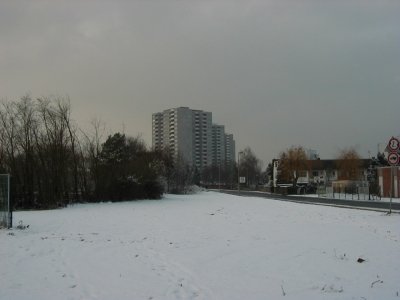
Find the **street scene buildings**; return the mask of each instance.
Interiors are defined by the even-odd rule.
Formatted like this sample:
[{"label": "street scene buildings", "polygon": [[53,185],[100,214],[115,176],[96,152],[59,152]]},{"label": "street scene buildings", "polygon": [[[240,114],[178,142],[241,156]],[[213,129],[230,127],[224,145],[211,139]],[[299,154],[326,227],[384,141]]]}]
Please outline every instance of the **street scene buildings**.
[{"label": "street scene buildings", "polygon": [[[223,174],[222,182],[229,182],[225,179],[230,176],[230,181],[234,180],[236,163],[235,158],[235,142],[233,134],[227,133],[224,125],[214,123],[211,112],[183,107],[177,107],[154,113],[152,117],[152,144],[154,150],[164,150],[168,149],[175,159],[179,158],[201,174],[203,183],[221,183],[221,169]],[[302,186],[327,186],[332,187],[333,191],[341,191],[347,189],[360,189],[366,187],[371,187],[371,182],[376,183],[376,193],[385,196],[391,195],[397,198],[399,194],[398,174],[395,173],[394,187],[389,187],[390,175],[388,170],[381,169],[381,165],[372,159],[365,159],[357,158],[356,166],[357,171],[349,177],[344,174],[349,171],[341,167],[341,159],[320,159],[318,152],[312,149],[304,149],[306,162],[302,169],[297,169],[296,182]],[[263,185],[261,178],[266,178],[266,182],[270,181],[269,186],[276,186],[280,183],[286,183],[282,179],[278,164],[273,164],[276,169],[266,176],[256,176],[256,183],[248,178],[244,185],[250,186]],[[241,169],[244,174],[243,165]]]}]

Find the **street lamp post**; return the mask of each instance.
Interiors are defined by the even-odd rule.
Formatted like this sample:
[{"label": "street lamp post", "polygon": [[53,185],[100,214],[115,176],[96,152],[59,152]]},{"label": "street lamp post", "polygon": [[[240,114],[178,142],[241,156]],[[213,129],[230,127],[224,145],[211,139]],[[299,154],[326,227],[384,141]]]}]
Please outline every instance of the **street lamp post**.
[{"label": "street lamp post", "polygon": [[243,152],[241,151],[239,151],[238,154],[238,193],[240,193],[240,157]]},{"label": "street lamp post", "polygon": [[218,179],[219,191],[221,190],[221,161],[219,161],[218,175]]}]

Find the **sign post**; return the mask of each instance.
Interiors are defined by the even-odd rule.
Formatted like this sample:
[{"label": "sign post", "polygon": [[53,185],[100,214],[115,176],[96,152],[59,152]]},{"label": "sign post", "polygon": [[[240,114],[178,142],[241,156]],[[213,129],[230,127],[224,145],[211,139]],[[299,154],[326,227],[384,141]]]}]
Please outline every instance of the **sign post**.
[{"label": "sign post", "polygon": [[394,192],[393,187],[394,175],[395,167],[399,165],[400,163],[400,141],[397,137],[392,137],[389,141],[387,146],[386,149],[389,153],[388,154],[388,162],[391,166],[391,174],[390,195],[389,214],[391,214],[392,202],[393,194]]}]

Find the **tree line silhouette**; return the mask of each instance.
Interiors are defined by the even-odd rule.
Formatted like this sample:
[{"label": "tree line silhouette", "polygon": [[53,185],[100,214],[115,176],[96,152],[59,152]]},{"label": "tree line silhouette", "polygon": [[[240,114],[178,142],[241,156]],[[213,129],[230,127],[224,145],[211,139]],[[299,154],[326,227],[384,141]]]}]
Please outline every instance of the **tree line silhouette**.
[{"label": "tree line silhouette", "polygon": [[14,208],[48,208],[61,207],[71,203],[109,200],[114,201],[133,199],[157,199],[161,197],[164,190],[161,179],[167,166],[171,166],[169,172],[174,168],[170,160],[171,156],[151,151],[140,137],[130,137],[120,133],[109,135],[104,142],[105,131],[104,124],[97,120],[92,122],[92,130],[84,133],[71,118],[71,105],[68,97],[43,97],[34,99],[28,95],[16,101],[0,101],[0,173],[9,173],[12,177],[12,191]]}]

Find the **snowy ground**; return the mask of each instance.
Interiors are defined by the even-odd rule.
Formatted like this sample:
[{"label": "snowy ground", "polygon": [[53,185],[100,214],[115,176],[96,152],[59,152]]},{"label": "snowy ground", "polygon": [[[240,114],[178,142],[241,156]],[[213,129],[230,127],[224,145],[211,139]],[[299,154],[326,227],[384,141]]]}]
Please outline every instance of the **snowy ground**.
[{"label": "snowy ground", "polygon": [[[0,299],[145,299],[239,299],[400,299],[400,214],[388,216],[383,213],[268,200],[263,198],[241,197],[210,192],[187,196],[166,196],[164,200],[77,205],[63,209],[48,211],[27,211],[15,213],[15,222],[21,221],[30,227],[24,230],[0,230]],[[358,264],[359,257],[366,261]]]}]

